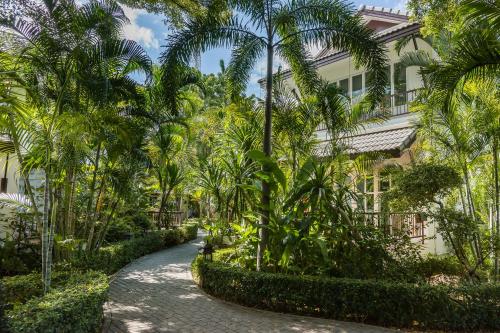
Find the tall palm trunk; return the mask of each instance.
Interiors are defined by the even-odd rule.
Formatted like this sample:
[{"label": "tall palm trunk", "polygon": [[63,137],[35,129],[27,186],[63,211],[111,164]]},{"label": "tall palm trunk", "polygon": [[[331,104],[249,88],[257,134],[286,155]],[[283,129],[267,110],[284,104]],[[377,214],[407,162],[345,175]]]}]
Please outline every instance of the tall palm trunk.
[{"label": "tall palm trunk", "polygon": [[[493,162],[493,169],[495,186],[494,201],[495,206],[494,208],[495,214],[494,219],[494,228],[497,242],[500,238],[500,187],[499,180],[498,149],[498,137],[494,135],[492,148]],[[499,253],[498,249],[495,253],[495,261],[494,265],[495,281],[499,281],[499,268],[500,264],[499,259]]]},{"label": "tall palm trunk", "polygon": [[[273,68],[273,59],[272,32],[271,25],[269,22],[269,30],[267,52],[267,66],[266,89],[265,112],[264,137],[263,144],[263,151],[266,156],[271,156],[272,150],[272,143],[271,139],[272,133],[272,98]],[[266,250],[268,242],[268,231],[267,227],[269,223],[270,215],[270,187],[267,181],[262,181],[262,193],[261,204],[262,208],[261,222],[261,226],[259,230],[259,235],[260,239],[257,251],[257,270],[260,271],[262,267],[262,260],[265,249]],[[269,172],[265,166],[263,172]]]},{"label": "tall palm trunk", "polygon": [[[463,167],[464,178],[466,190],[466,196],[467,202],[469,206],[469,210],[472,221],[477,222],[475,208],[472,195],[472,192],[467,164],[464,162]],[[473,233],[472,247],[473,251],[472,251],[475,257],[477,263],[479,264],[482,259],[482,252],[478,234],[475,230]]]},{"label": "tall palm trunk", "polygon": [[87,206],[87,220],[86,225],[90,225],[90,228],[87,241],[87,248],[91,251],[91,245],[93,237],[95,225],[94,220],[94,214],[92,214],[92,209],[96,183],[97,181],[97,176],[101,154],[102,142],[99,142],[97,149],[96,155],[95,166],[89,193],[89,198]]},{"label": "tall palm trunk", "polygon": [[49,274],[50,276],[50,269],[48,268],[49,262],[49,225],[49,209],[50,201],[49,194],[50,196],[49,181],[49,175],[48,168],[46,168],[45,171],[44,199],[43,217],[42,226],[42,276],[44,288],[44,293],[47,293],[50,287]]}]

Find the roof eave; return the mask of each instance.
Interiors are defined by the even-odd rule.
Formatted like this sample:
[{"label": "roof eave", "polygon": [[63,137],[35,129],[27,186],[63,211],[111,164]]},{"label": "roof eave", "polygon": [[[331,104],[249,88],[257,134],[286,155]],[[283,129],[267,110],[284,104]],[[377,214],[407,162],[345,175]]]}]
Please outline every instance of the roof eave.
[{"label": "roof eave", "polygon": [[[406,27],[383,36],[377,38],[380,42],[384,43],[388,43],[408,35],[419,33],[420,29],[420,24],[416,23]],[[351,55],[346,51],[336,53],[314,60],[313,63],[314,67],[317,69],[326,65],[337,62],[347,58]],[[282,72],[282,79],[289,79],[292,75],[291,71],[292,70],[288,69]],[[261,85],[265,84],[265,79],[263,78],[257,81]]]}]

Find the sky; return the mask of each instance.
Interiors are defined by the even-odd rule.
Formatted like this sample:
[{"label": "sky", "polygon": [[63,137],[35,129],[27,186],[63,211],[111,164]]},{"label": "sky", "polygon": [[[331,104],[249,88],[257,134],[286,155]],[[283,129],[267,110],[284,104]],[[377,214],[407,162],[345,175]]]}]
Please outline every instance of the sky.
[{"label": "sky", "polygon": [[[164,17],[160,15],[151,14],[143,10],[133,9],[123,5],[125,14],[129,19],[131,23],[124,27],[123,33],[125,38],[134,40],[142,45],[154,62],[157,62],[160,55],[166,43],[166,38],[171,31],[164,23]],[[210,50],[201,55],[201,71],[204,73],[215,73],[219,71],[220,67],[219,63],[222,58],[226,64],[229,62],[231,49],[220,49]],[[254,94],[259,97],[260,91],[257,80],[263,76],[265,65],[265,59],[258,61],[251,75],[247,90],[247,94]],[[363,1],[351,1],[356,8],[363,4],[398,9],[405,9],[407,0],[367,0]]]}]

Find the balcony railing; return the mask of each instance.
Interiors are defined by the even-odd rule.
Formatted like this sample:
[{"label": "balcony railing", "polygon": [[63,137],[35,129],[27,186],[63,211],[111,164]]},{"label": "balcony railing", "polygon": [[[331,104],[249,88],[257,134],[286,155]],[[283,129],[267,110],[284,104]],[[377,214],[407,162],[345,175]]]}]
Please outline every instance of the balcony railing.
[{"label": "balcony railing", "polygon": [[182,211],[165,211],[161,220],[159,211],[150,211],[149,216],[152,221],[159,229],[163,228],[180,227],[185,219],[185,213]]},{"label": "balcony railing", "polygon": [[364,213],[359,213],[361,223],[374,226],[383,230],[387,234],[405,233],[412,238],[421,238],[422,242],[424,241],[425,237],[426,220],[422,213],[391,213],[369,212]]},{"label": "balcony railing", "polygon": [[[418,90],[410,90],[405,92],[385,96],[380,106],[371,114],[365,116],[363,120],[367,120],[374,117],[378,115],[384,115],[389,117],[403,115],[409,113],[409,104],[415,100],[417,96]],[[317,131],[325,130],[327,129],[326,124],[322,123],[317,127]],[[359,96],[357,97],[353,97],[352,101],[355,103],[362,97]]]}]

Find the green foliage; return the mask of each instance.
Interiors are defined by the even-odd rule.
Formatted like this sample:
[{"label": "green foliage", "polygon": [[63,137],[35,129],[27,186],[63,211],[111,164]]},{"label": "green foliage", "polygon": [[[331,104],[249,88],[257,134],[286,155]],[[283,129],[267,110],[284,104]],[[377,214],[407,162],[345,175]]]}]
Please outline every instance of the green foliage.
[{"label": "green foliage", "polygon": [[452,168],[444,165],[426,164],[415,165],[408,169],[394,174],[393,183],[391,190],[384,194],[386,202],[389,202],[394,211],[407,211],[413,209],[420,209],[436,202],[438,198],[442,198],[461,185],[462,181],[458,173]]},{"label": "green foliage", "polygon": [[9,240],[4,240],[2,245],[0,247],[0,276],[5,275],[24,274],[37,267],[38,267],[40,257],[37,246],[26,247],[23,241],[22,246],[18,246],[15,241]]},{"label": "green foliage", "polygon": [[187,241],[197,239],[198,225],[197,223],[185,223],[181,229],[182,234],[183,236]]},{"label": "green foliage", "polygon": [[500,285],[465,286],[455,287],[421,285],[373,280],[336,279],[306,276],[298,276],[248,271],[213,262],[206,262],[199,256],[192,264],[193,276],[203,289],[212,295],[241,304],[275,311],[311,315],[340,320],[357,321],[388,326],[471,331],[478,329],[500,329],[499,305],[500,299]]},{"label": "green foliage", "polygon": [[[60,265],[61,270],[55,270],[52,275],[52,291],[43,296],[43,284],[39,273],[2,278],[1,282],[2,301],[10,308],[14,308],[7,315],[8,322],[12,332],[96,332],[101,325],[102,307],[107,295],[107,279],[102,273],[111,274],[140,256],[191,240],[197,237],[198,224],[194,223],[187,223],[177,229],[156,231],[137,238],[100,248],[97,252],[81,252],[74,256],[68,263]],[[81,270],[90,270],[84,274]]]},{"label": "green foliage", "polygon": [[88,252],[82,251],[74,255],[69,261],[70,266],[80,269],[85,269],[96,270],[111,274],[117,271],[121,268],[135,259],[150,253],[197,238],[196,237],[197,231],[197,225],[193,224],[184,224],[181,228],[177,229],[164,230],[151,232],[143,236],[129,240],[120,242],[101,248],[96,252]]},{"label": "green foliage", "polygon": [[59,289],[55,289],[42,297],[37,297],[33,298],[24,304],[16,306],[13,310],[6,312],[6,318],[8,323],[9,329],[12,333],[22,332],[26,333],[29,332],[80,333],[97,332],[100,328],[103,315],[103,305],[106,300],[109,283],[107,276],[101,273],[93,272],[86,272],[88,273],[72,275],[66,283],[66,287]]},{"label": "green foliage", "polygon": [[143,213],[139,214],[136,214],[130,217],[129,216],[119,217],[115,218],[115,220],[111,222],[108,228],[105,236],[105,240],[111,243],[115,242],[129,239],[134,237],[138,237],[143,235],[149,230],[153,228],[152,224],[148,217]]},{"label": "green foliage", "polygon": [[430,255],[425,258],[417,263],[411,268],[415,273],[424,278],[429,279],[433,276],[440,274],[451,276],[463,276],[463,268],[460,264],[456,258],[450,255],[440,256],[436,256]]},{"label": "green foliage", "polygon": [[[43,286],[40,273],[31,273],[31,274],[12,276],[14,277],[6,277],[1,280],[4,287],[4,292],[3,294],[5,303],[9,304],[24,303],[34,297],[39,297],[43,295]],[[68,283],[68,279],[74,274],[78,274],[81,272],[63,271],[55,271],[51,278],[55,288],[59,288],[66,285]]]}]

